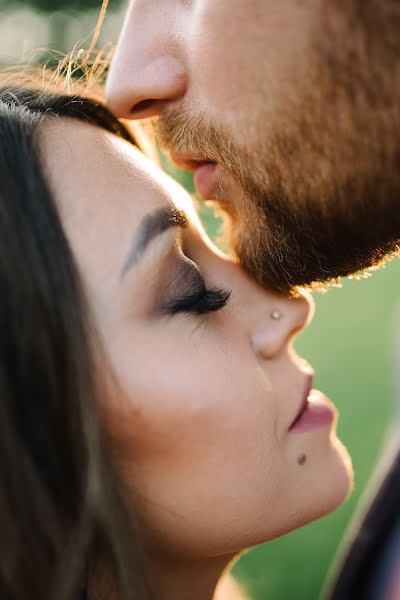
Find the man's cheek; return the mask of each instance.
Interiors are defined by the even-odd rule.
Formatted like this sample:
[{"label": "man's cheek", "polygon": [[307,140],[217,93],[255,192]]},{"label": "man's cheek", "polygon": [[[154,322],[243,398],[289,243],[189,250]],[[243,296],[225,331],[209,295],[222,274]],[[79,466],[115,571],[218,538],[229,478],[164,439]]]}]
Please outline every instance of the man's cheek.
[{"label": "man's cheek", "polygon": [[[223,114],[239,106],[238,96],[246,94],[250,76],[254,76],[252,60],[253,49],[249,39],[247,27],[240,15],[227,8],[226,4],[217,1],[215,6],[209,3],[197,12],[190,38],[189,61],[192,74],[192,83],[198,102],[201,97],[206,105],[201,107],[209,113],[216,114],[216,112]],[[239,37],[237,31],[241,32]]]}]

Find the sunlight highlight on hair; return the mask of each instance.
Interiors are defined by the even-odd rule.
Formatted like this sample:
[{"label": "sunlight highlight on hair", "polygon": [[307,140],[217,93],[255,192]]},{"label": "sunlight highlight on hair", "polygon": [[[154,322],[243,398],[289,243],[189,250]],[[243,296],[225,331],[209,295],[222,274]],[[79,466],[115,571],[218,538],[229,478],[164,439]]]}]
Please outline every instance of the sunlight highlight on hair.
[{"label": "sunlight highlight on hair", "polygon": [[[71,51],[67,54],[46,48],[38,48],[27,57],[21,57],[21,62],[17,64],[0,68],[0,87],[11,90],[22,87],[41,91],[45,94],[52,93],[71,95],[77,95],[94,100],[105,105],[104,87],[107,74],[114,51],[114,45],[111,41],[98,48],[98,44],[110,0],[102,0],[101,7],[94,30],[87,36],[75,44]],[[158,158],[151,124],[142,125],[136,123],[124,122],[144,154],[158,163]],[[48,58],[42,63],[44,54]]]},{"label": "sunlight highlight on hair", "polygon": [[89,54],[94,50],[98,41],[101,31],[104,22],[105,16],[109,2],[109,0],[103,0],[98,19],[96,26],[91,43],[88,50]]},{"label": "sunlight highlight on hair", "polygon": [[[66,55],[60,52],[46,48],[38,48],[30,54],[28,61],[26,56],[21,59],[21,63],[1,68],[0,73],[0,83],[2,87],[26,86],[47,91],[61,92],[71,94],[91,95],[99,100],[103,99],[103,87],[107,71],[110,64],[114,49],[113,43],[108,43],[99,49],[97,45],[100,36],[109,2],[109,0],[103,0],[94,30],[84,39],[76,43],[72,50]],[[45,53],[48,58],[44,64],[40,64],[40,59]]]}]

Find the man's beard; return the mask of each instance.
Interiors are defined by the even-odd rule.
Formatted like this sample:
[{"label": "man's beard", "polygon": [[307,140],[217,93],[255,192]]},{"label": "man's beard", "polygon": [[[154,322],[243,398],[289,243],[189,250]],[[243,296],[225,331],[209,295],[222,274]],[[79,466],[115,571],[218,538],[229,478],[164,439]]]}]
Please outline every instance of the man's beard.
[{"label": "man's beard", "polygon": [[[291,292],[298,286],[309,286],[359,272],[381,263],[400,250],[400,6],[384,0],[336,1],[336,14],[327,16],[315,38],[310,55],[306,82],[297,82],[274,115],[272,126],[267,122],[262,106],[251,126],[252,136],[249,145],[236,143],[235,136],[216,124],[210,123],[205,114],[191,116],[175,109],[168,109],[161,115],[157,129],[162,145],[178,153],[195,155],[219,163],[237,186],[238,193],[220,206],[228,214],[230,225],[230,240],[243,265],[259,283],[283,292]],[[240,131],[242,139],[250,136]]]}]

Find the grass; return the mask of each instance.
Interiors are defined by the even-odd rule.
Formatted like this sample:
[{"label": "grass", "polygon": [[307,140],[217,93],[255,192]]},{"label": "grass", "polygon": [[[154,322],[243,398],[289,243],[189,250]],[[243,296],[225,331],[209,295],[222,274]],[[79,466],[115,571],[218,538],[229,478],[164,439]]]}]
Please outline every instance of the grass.
[{"label": "grass", "polygon": [[[395,260],[366,279],[345,281],[342,288],[330,290],[327,294],[315,296],[317,310],[313,323],[301,336],[296,345],[297,351],[311,362],[317,373],[315,385],[329,395],[340,410],[339,435],[350,451],[355,469],[356,485],[351,498],[335,513],[297,531],[249,551],[240,558],[233,568],[233,573],[244,586],[252,600],[318,600],[328,573],[350,521],[354,515],[383,447],[388,426],[393,419],[395,400],[395,364],[396,318],[398,325],[397,335],[400,340],[400,272],[400,260]],[[202,207],[202,217],[211,236],[215,236],[218,226],[210,212]],[[191,191],[193,190],[189,176],[173,171],[174,175]]]}]

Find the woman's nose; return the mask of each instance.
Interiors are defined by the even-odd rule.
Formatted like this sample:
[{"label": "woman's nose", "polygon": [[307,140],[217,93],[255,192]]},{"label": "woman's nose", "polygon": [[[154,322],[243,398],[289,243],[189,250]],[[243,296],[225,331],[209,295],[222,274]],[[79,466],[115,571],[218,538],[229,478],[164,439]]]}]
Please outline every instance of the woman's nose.
[{"label": "woman's nose", "polygon": [[187,80],[183,61],[180,56],[180,48],[174,40],[171,29],[159,16],[152,17],[151,10],[152,3],[148,3],[145,10],[138,10],[138,5],[134,2],[128,12],[112,62],[106,85],[106,94],[108,106],[118,118],[139,119],[158,116],[160,112],[166,105],[179,99],[185,94]]},{"label": "woman's nose", "polygon": [[294,298],[289,298],[276,296],[277,300],[275,304],[267,303],[268,305],[255,324],[252,333],[251,338],[252,346],[259,356],[265,359],[271,359],[278,355],[288,344],[295,334],[307,326],[312,319],[315,307],[312,297],[307,293],[302,293]]}]

